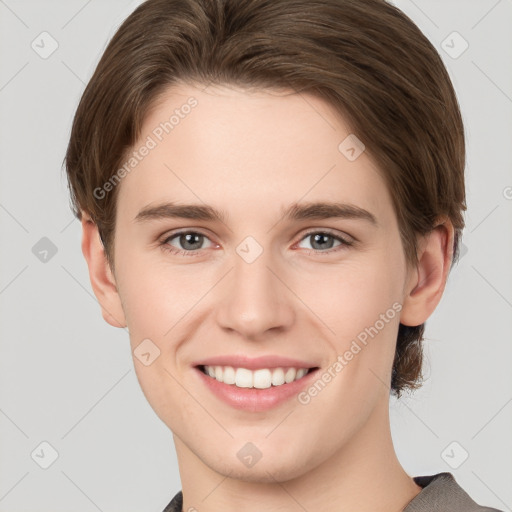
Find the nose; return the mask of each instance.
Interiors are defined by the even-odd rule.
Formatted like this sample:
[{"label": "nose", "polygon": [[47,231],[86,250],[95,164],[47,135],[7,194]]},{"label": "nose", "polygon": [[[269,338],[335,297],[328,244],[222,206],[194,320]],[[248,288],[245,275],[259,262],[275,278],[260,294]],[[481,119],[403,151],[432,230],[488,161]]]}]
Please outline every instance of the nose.
[{"label": "nose", "polygon": [[293,322],[295,316],[293,298],[293,293],[287,288],[285,272],[269,251],[263,251],[261,255],[251,262],[235,252],[233,259],[233,268],[226,277],[219,291],[216,317],[219,326],[225,330],[235,331],[242,337],[247,339],[256,340],[268,335],[267,331],[273,330],[277,332],[289,329]]}]

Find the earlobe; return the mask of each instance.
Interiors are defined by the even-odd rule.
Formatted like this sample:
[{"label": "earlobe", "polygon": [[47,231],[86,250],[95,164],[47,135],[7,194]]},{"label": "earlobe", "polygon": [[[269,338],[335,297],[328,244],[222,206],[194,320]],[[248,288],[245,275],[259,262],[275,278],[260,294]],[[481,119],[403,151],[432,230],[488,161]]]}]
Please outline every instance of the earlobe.
[{"label": "earlobe", "polygon": [[414,271],[410,271],[408,281],[404,291],[405,295],[400,320],[403,325],[416,326],[423,324],[433,312],[440,301],[445,288],[453,256],[454,229],[450,220],[444,217],[439,220],[433,230],[419,240],[418,264]]},{"label": "earlobe", "polygon": [[87,262],[91,284],[95,295],[100,305],[104,320],[112,326],[122,328],[126,327],[126,321],[120,298],[114,276],[109,266],[99,234],[97,226],[85,212],[82,212],[82,252]]}]

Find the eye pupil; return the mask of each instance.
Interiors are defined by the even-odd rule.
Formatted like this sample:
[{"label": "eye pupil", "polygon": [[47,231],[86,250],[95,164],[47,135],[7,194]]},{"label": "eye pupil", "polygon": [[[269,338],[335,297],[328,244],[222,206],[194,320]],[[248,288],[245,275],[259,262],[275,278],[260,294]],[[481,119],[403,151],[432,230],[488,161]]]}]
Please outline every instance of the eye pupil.
[{"label": "eye pupil", "polygon": [[[203,235],[196,233],[187,233],[180,236],[180,243],[183,247],[188,249],[193,250],[197,249],[201,247]],[[190,244],[194,247],[187,246],[187,244]],[[196,242],[192,241],[196,238]]]},{"label": "eye pupil", "polygon": [[[176,240],[181,248],[181,252],[177,246],[178,253],[183,254],[189,253],[194,254],[194,251],[201,250],[204,240],[206,236],[198,232],[190,231],[186,232],[178,233],[176,235],[168,237],[163,243],[164,245],[168,244],[172,246],[171,239]],[[337,237],[327,232],[316,231],[311,233],[302,239],[304,240],[309,238],[312,249],[318,253],[325,252],[330,253],[329,249],[335,247],[336,240],[342,246],[349,246],[353,244]]]},{"label": "eye pupil", "polygon": [[[331,235],[323,233],[317,233],[313,235],[312,236],[313,240],[312,247],[315,249],[319,249],[332,248],[333,241],[333,237]],[[325,239],[330,239],[330,244],[329,242],[325,243]],[[315,243],[319,245],[319,247],[315,247]]]}]

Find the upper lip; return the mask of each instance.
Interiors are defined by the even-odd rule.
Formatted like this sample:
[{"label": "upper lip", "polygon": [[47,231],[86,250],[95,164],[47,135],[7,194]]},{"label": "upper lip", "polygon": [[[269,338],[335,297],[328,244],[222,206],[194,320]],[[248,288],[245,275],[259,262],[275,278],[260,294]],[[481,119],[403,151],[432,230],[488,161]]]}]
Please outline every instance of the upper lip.
[{"label": "upper lip", "polygon": [[266,355],[254,358],[250,358],[243,355],[221,355],[201,360],[194,363],[194,366],[231,366],[237,368],[244,368],[252,370],[267,368],[269,369],[283,367],[306,368],[313,368],[318,366],[313,363],[292,358],[275,355]]}]

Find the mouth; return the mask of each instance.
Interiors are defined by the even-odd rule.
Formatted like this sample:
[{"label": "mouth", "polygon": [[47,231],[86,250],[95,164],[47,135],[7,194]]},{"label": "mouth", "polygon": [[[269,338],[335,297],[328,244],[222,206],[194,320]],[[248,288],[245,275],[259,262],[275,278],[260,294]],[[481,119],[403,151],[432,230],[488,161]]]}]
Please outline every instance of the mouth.
[{"label": "mouth", "polygon": [[198,385],[209,394],[232,408],[253,413],[267,411],[290,402],[293,398],[298,396],[301,391],[312,384],[320,371],[320,366],[315,365],[319,359],[308,358],[298,359],[276,354],[268,354],[255,357],[248,357],[244,354],[221,354],[193,362],[192,368],[198,379]]},{"label": "mouth", "polygon": [[202,372],[206,376],[219,382],[236,388],[249,389],[266,389],[284,386],[300,380],[320,368],[316,367],[307,368],[299,367],[284,367],[251,369],[240,367],[213,365],[199,365],[195,367]]}]

